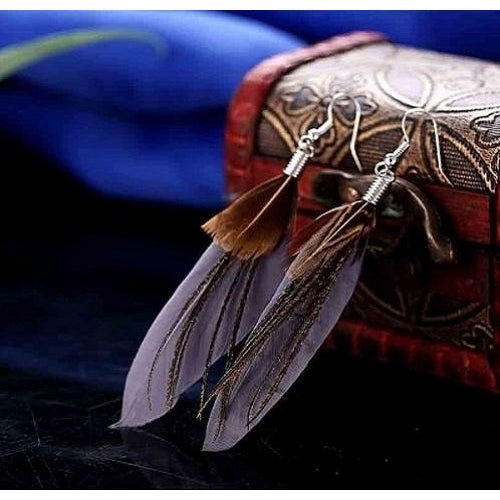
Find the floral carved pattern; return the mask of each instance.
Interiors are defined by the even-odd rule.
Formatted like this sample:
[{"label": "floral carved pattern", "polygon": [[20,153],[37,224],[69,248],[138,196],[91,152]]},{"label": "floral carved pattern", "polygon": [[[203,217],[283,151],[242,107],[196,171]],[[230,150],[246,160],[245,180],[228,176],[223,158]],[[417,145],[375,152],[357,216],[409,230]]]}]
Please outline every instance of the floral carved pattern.
[{"label": "floral carved pattern", "polygon": [[475,142],[484,148],[495,148],[500,147],[500,113],[494,113],[487,117],[481,117],[474,120],[471,126],[476,132]]},{"label": "floral carved pattern", "polygon": [[[264,108],[259,134],[264,140],[259,142],[260,152],[265,155],[287,157],[302,133],[325,118],[325,112],[332,94],[343,91],[358,98],[362,106],[363,116],[358,143],[358,152],[367,171],[401,138],[397,131],[404,112],[414,107],[423,107],[436,117],[447,146],[443,150],[443,169],[439,169],[433,150],[429,124],[424,118],[415,116],[408,120],[413,138],[412,146],[399,165],[397,173],[404,176],[411,172],[413,181],[416,177],[423,180],[486,193],[495,191],[498,180],[498,161],[493,161],[494,149],[500,147],[500,65],[462,57],[440,54],[397,46],[384,42],[312,61],[294,70],[282,78],[271,93]],[[348,146],[354,111],[351,106],[335,106],[335,126],[322,143],[315,160],[327,166],[353,168]],[[394,129],[391,140],[380,140],[388,129]]]},{"label": "floral carved pattern", "polygon": [[[432,290],[423,278],[428,270],[423,269],[419,257],[407,251],[385,256],[369,256],[365,265],[365,271],[362,281],[356,290],[349,308],[349,314],[362,319],[370,323],[388,327],[406,334],[421,336],[430,340],[447,342],[466,349],[482,352],[487,352],[492,349],[494,338],[494,330],[492,325],[490,306],[487,304],[462,300],[443,295]],[[414,276],[409,276],[414,269],[420,269]],[[390,287],[381,287],[380,283],[390,283]]]}]

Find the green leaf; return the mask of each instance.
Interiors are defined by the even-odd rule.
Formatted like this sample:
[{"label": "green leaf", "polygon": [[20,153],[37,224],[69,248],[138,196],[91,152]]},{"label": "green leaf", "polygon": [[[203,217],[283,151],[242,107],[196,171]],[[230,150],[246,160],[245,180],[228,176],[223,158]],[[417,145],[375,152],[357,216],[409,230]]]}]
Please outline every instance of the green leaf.
[{"label": "green leaf", "polygon": [[61,32],[41,37],[0,49],[0,82],[28,66],[53,55],[85,45],[107,41],[126,39],[150,44],[160,56],[165,52],[165,45],[162,39],[154,33],[145,31],[126,29],[101,30],[97,29],[89,29],[87,30],[74,30]]}]

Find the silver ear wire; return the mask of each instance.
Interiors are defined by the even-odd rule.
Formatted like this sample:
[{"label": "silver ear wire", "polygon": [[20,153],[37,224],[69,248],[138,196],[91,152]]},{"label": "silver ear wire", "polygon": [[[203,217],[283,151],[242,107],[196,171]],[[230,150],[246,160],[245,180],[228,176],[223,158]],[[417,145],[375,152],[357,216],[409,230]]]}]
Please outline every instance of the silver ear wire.
[{"label": "silver ear wire", "polygon": [[297,149],[283,171],[284,174],[295,178],[300,176],[308,160],[314,156],[316,149],[315,143],[319,138],[327,133],[334,126],[334,106],[336,103],[341,105],[341,100],[352,102],[355,108],[355,114],[352,133],[350,143],[350,151],[354,161],[359,171],[362,172],[363,168],[356,151],[356,144],[359,131],[362,112],[359,102],[354,98],[343,92],[334,93],[331,98],[327,108],[327,119],[321,125],[310,129],[299,138]]},{"label": "silver ear wire", "polygon": [[406,123],[408,116],[416,114],[421,115],[425,115],[431,121],[433,128],[434,135],[437,161],[439,170],[448,182],[449,182],[444,173],[442,166],[442,158],[440,141],[439,134],[439,128],[436,120],[432,114],[428,111],[423,108],[413,108],[406,111],[402,119],[401,123],[401,127],[403,134],[405,140],[410,144],[410,138],[406,128]]},{"label": "silver ear wire", "polygon": [[392,152],[385,155],[382,161],[376,164],[374,170],[376,178],[366,191],[362,198],[366,202],[376,206],[395,178],[393,168],[402,155],[407,151],[410,146],[411,139],[406,128],[406,123],[409,116],[413,114],[419,114],[427,116],[432,122],[434,132],[438,165],[439,170],[442,172],[442,162],[439,131],[437,122],[430,112],[422,108],[413,108],[405,112],[401,121],[401,127],[403,138],[397,148]]},{"label": "silver ear wire", "polygon": [[330,100],[330,101],[327,108],[327,120],[321,125],[317,128],[316,129],[312,129],[310,130],[316,131],[319,137],[323,135],[332,128],[334,123],[333,114],[333,108],[335,100],[335,94]]},{"label": "silver ear wire", "polygon": [[361,162],[357,153],[356,146],[358,136],[360,128],[360,124],[362,116],[362,112],[361,107],[357,99],[344,92],[337,92],[332,98],[332,99],[330,104],[332,108],[334,104],[336,102],[342,106],[342,102],[337,102],[343,100],[348,102],[352,102],[355,109],[355,113],[352,132],[350,142],[350,152],[354,162],[360,173],[364,171],[363,166]]}]

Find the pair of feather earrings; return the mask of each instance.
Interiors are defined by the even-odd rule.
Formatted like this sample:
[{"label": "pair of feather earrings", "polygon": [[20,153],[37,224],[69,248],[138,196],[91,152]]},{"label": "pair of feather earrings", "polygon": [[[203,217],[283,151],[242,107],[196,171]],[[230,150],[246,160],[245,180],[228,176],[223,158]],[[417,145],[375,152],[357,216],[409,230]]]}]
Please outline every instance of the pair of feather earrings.
[{"label": "pair of feather earrings", "polygon": [[[358,280],[369,236],[375,224],[376,207],[394,180],[393,168],[410,144],[405,128],[406,113],[402,123],[403,139],[394,152],[387,154],[374,168],[375,180],[359,200],[345,204],[324,213],[290,240],[288,233],[298,196],[297,182],[308,160],[314,156],[318,140],[333,127],[333,105],[352,101],[356,110],[350,151],[359,167],[355,146],[361,113],[359,102],[344,93],[332,95],[327,111],[327,120],[317,128],[312,128],[300,138],[297,149],[282,174],[250,190],[202,227],[214,240],[165,306],[149,330],[136,355],[126,380],[121,418],[113,427],[141,426],[160,417],[174,407],[180,395],[194,383],[202,379],[200,413],[213,399],[203,450],[218,451],[230,448],[258,423],[295,381],[335,325],[351,296]],[[227,354],[226,371],[208,397],[206,391],[210,365]]]}]

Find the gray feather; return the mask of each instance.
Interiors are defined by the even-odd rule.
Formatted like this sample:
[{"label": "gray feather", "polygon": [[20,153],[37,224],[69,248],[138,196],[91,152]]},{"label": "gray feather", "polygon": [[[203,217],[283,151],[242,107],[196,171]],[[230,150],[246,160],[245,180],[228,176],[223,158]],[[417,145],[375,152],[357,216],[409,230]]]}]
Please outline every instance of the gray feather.
[{"label": "gray feather", "polygon": [[[214,362],[226,353],[230,345],[235,320],[239,319],[240,325],[235,339],[239,342],[255,323],[285,273],[285,244],[281,245],[271,256],[259,258],[255,263],[255,272],[246,297],[241,297],[249,274],[240,268],[247,265],[228,254],[212,243],[164,307],[148,331],[135,357],[127,377],[124,391],[121,418],[113,427],[128,427],[141,426],[160,417],[172,408],[181,394],[202,377],[209,351],[211,351],[210,361]],[[178,368],[175,383],[168,398],[170,375],[174,366]],[[238,318],[238,306],[243,300],[245,307]],[[227,292],[233,283],[234,294],[227,298]],[[213,343],[213,333],[217,327],[219,331]],[[182,346],[182,358],[179,350]]]},{"label": "gray feather", "polygon": [[[230,392],[224,390],[217,396],[209,420],[204,445],[205,451],[220,451],[232,447],[248,433],[278,401],[300,375],[333,328],[351,297],[359,277],[366,243],[364,239],[357,243],[339,267],[323,268],[302,282],[294,280],[288,273],[285,277],[248,338],[257,335],[268,327],[272,328],[272,332],[248,368],[243,372]],[[286,299],[291,293],[294,297],[292,310]]]}]

